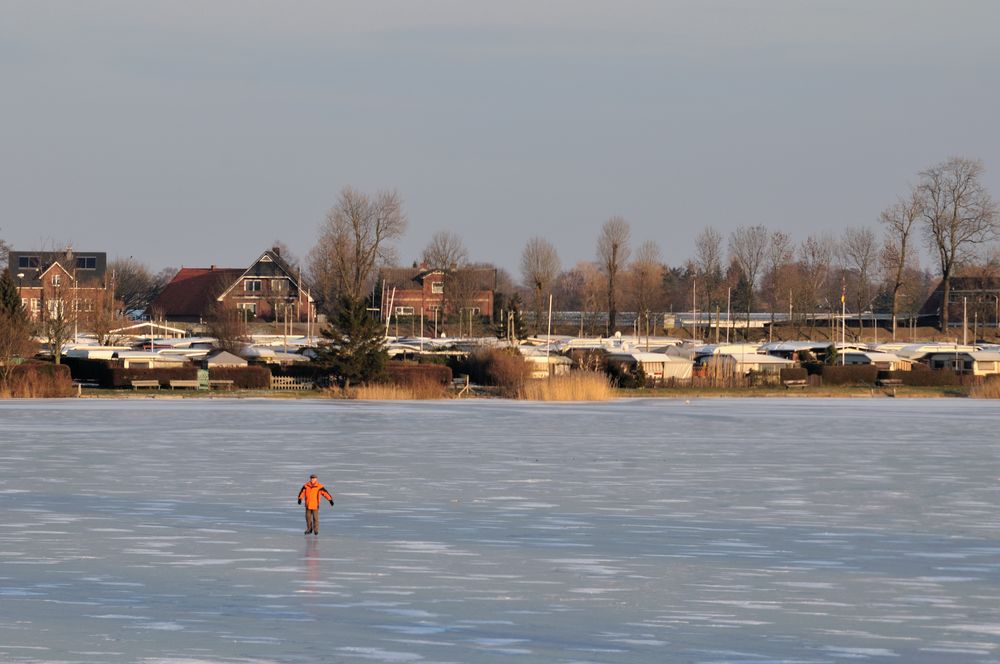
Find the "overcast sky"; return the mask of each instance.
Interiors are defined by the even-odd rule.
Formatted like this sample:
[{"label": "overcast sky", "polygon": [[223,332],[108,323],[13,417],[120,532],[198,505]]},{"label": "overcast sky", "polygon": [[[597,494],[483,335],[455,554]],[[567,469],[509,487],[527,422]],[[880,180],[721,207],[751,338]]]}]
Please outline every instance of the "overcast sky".
[{"label": "overcast sky", "polygon": [[1000,198],[1000,2],[949,0],[571,1],[209,2],[4,2],[0,32],[0,236],[19,249],[71,242],[79,249],[135,257],[153,266],[246,265],[278,237],[303,256],[342,186],[398,189],[411,223],[400,256],[411,261],[436,229],[462,234],[473,258],[514,268],[527,238],[541,234],[556,243],[564,266],[593,257],[596,233],[605,219],[618,213],[632,224],[634,241],[658,240],[668,264],[692,254],[694,235],[708,224],[727,233],[738,225],[759,223],[789,231],[798,241],[812,232],[876,223],[879,211],[915,180],[918,171],[952,155],[979,157],[987,164],[987,185]]}]

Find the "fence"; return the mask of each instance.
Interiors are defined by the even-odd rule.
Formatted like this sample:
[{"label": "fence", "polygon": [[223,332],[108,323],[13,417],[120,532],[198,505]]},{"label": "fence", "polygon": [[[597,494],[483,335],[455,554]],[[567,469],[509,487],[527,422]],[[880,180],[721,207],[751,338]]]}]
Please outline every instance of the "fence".
[{"label": "fence", "polygon": [[314,389],[314,382],[311,380],[289,376],[271,376],[270,383],[270,389],[278,391],[291,391],[310,390]]}]

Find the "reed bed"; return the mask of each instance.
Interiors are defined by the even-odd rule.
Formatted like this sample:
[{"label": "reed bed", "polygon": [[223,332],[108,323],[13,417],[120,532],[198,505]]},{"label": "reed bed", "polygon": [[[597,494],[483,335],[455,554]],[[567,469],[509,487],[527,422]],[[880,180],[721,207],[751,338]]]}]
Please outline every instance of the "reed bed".
[{"label": "reed bed", "polygon": [[546,379],[528,381],[521,390],[520,397],[525,400],[542,401],[606,401],[612,399],[614,394],[609,378],[603,372],[585,371],[574,371],[567,375],[553,377]]},{"label": "reed bed", "polygon": [[979,384],[972,387],[970,391],[969,396],[973,398],[986,399],[1000,399],[1000,380],[996,379],[988,379]]},{"label": "reed bed", "polygon": [[401,385],[389,383],[379,383],[350,388],[346,392],[345,396],[351,399],[371,401],[427,400],[442,399],[447,398],[447,391],[445,387],[434,381],[414,381],[409,384]]}]

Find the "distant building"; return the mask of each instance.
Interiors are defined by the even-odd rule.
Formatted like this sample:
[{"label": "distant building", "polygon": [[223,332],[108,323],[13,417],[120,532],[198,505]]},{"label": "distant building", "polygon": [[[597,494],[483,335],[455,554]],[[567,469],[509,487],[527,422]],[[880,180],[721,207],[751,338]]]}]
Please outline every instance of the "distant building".
[{"label": "distant building", "polygon": [[[953,324],[962,325],[963,305],[967,308],[970,327],[976,314],[980,323],[997,324],[997,312],[1000,311],[1000,277],[974,276],[972,277],[952,277],[949,298],[949,321]],[[923,324],[940,325],[944,294],[944,283],[942,279],[922,306],[918,315]]]},{"label": "distant building", "polygon": [[306,321],[315,315],[315,301],[302,281],[300,273],[292,268],[281,256],[277,248],[265,252],[247,268],[182,268],[167,285],[150,306],[150,316],[170,321],[195,323],[203,322],[211,315],[213,308],[219,304],[247,312],[249,319]]},{"label": "distant building", "polygon": [[30,251],[10,250],[8,260],[9,270],[15,282],[25,310],[32,319],[39,319],[44,308],[51,312],[60,311],[69,312],[92,311],[97,300],[108,289],[107,270],[107,256],[105,252],[79,252],[71,249],[60,251]]},{"label": "distant building", "polygon": [[461,268],[448,271],[421,266],[413,268],[386,268],[379,273],[378,284],[382,288],[381,307],[382,317],[395,316],[418,316],[433,317],[436,311],[443,315],[456,314],[461,310],[465,315],[481,316],[492,320],[497,277],[496,268]]}]

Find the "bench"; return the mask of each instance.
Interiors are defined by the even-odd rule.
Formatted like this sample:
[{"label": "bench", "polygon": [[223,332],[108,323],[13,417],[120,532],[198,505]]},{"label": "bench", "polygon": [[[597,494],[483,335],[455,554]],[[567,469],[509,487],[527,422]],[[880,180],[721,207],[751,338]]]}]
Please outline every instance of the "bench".
[{"label": "bench", "polygon": [[804,388],[808,386],[808,381],[805,379],[795,379],[791,380],[786,380],[782,381],[783,386],[787,389],[798,388]]},{"label": "bench", "polygon": [[172,379],[168,382],[171,389],[183,388],[198,389],[199,387],[199,381],[195,379],[196,380],[190,380]]},{"label": "bench", "polygon": [[131,385],[135,391],[141,388],[151,388],[160,389],[160,384],[158,380],[154,379],[131,379]]},{"label": "bench", "polygon": [[209,385],[210,389],[223,389],[232,390],[234,386],[234,381],[229,379],[219,379],[217,380],[209,380]]},{"label": "bench", "polygon": [[903,379],[896,379],[888,378],[878,380],[878,385],[884,387],[898,387],[903,385]]}]

